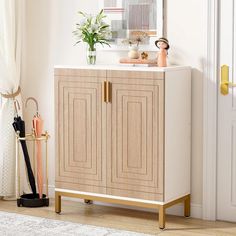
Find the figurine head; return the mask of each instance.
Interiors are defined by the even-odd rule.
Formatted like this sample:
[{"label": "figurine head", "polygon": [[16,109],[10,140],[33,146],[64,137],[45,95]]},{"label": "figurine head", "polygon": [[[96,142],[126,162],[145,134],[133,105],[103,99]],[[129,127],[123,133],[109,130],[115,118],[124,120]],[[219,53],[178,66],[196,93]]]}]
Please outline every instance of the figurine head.
[{"label": "figurine head", "polygon": [[169,43],[167,39],[163,37],[159,38],[159,39],[155,41],[155,45],[159,48],[161,49],[165,49],[168,50],[170,48]]}]

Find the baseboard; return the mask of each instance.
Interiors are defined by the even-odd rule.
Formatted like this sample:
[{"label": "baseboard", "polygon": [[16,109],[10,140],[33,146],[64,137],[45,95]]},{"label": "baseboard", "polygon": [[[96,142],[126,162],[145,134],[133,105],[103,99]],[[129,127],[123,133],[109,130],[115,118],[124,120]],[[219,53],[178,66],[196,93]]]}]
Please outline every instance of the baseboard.
[{"label": "baseboard", "polygon": [[[191,217],[193,218],[197,218],[202,219],[202,206],[199,204],[197,204],[191,203]],[[181,216],[183,216],[184,209],[183,204],[179,204],[177,205],[172,207],[168,209],[167,210],[167,214]]]},{"label": "baseboard", "polygon": [[[55,186],[53,185],[49,185],[48,188],[48,194],[50,198],[55,198]],[[44,185],[44,187],[45,187],[45,186]]]},{"label": "baseboard", "polygon": [[[140,211],[157,212],[157,210],[153,209],[142,208],[138,207],[128,206],[117,204],[112,204],[101,202],[94,202],[94,204],[106,206],[114,206],[127,209],[140,210]],[[191,206],[191,217],[196,218],[202,219],[202,207],[200,204],[196,204],[192,203]],[[168,209],[167,210],[167,214],[181,216],[183,216],[184,208],[183,209],[183,204],[179,204],[177,205],[172,207]],[[49,196],[50,198],[54,198],[55,196],[55,186],[51,185],[49,185]],[[72,198],[62,197],[65,199],[78,202],[83,202],[83,200],[82,199]]]}]

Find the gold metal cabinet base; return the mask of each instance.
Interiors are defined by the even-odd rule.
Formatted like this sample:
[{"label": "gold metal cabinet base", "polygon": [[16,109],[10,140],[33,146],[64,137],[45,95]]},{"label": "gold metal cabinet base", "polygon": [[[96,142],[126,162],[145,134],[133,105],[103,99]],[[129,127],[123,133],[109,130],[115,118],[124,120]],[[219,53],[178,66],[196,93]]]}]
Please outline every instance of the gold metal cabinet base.
[{"label": "gold metal cabinet base", "polygon": [[172,206],[183,202],[184,204],[184,216],[189,218],[190,214],[190,194],[184,196],[167,203],[161,204],[155,203],[151,203],[135,201],[123,199],[117,199],[109,198],[102,196],[95,196],[77,193],[73,193],[60,191],[56,191],[55,194],[55,212],[60,214],[61,210],[61,196],[76,198],[84,199],[86,204],[87,203],[86,201],[92,202],[93,201],[98,201],[111,203],[127,205],[141,207],[148,208],[159,209],[159,228],[164,230],[165,226],[165,213],[166,209]]}]

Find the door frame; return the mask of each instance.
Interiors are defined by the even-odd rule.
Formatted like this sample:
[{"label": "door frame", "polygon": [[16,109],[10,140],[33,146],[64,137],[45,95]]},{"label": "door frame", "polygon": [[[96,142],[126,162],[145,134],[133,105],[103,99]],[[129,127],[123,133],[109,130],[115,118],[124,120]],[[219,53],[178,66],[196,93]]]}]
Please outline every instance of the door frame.
[{"label": "door frame", "polygon": [[218,48],[219,36],[219,0],[209,0],[205,2],[207,3],[206,12],[206,20],[207,24],[206,31],[207,29],[206,36],[207,45],[206,50],[206,59],[204,71],[203,92],[203,187],[202,210],[202,218],[206,220],[217,220],[216,208],[217,209],[217,163],[217,133],[218,125],[217,127],[218,116],[218,73],[219,75],[218,66],[218,58],[219,52]]}]

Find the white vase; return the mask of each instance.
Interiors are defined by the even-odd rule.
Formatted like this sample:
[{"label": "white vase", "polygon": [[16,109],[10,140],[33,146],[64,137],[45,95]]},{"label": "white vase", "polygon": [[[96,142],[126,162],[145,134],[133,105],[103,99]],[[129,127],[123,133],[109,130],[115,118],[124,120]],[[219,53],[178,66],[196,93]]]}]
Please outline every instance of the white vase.
[{"label": "white vase", "polygon": [[130,48],[128,55],[129,58],[132,59],[138,59],[139,57],[138,46],[133,46],[135,45],[129,47],[129,50]]}]

